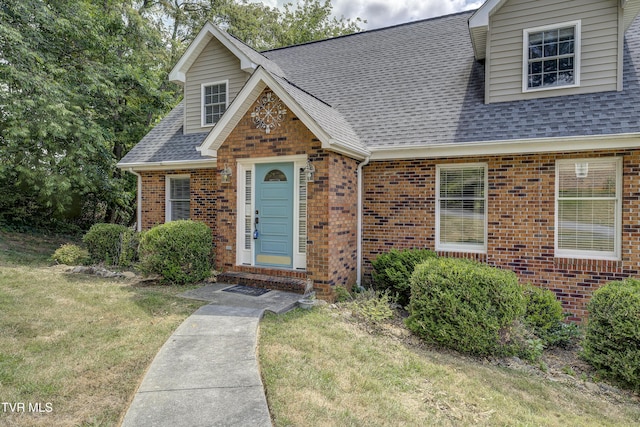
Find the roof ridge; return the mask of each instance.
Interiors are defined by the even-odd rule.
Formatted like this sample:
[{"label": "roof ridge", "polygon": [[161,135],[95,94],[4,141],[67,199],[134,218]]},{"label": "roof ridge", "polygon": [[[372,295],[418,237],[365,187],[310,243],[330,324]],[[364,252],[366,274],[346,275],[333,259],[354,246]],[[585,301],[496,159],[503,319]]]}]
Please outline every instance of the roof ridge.
[{"label": "roof ridge", "polygon": [[401,23],[385,27],[376,28],[333,37],[302,43],[270,49],[258,52],[261,54],[307,45],[320,43],[328,41],[361,35],[388,30],[411,25],[442,19],[453,17],[459,15],[475,12],[478,9],[471,9],[463,11],[434,17],[425,18],[413,21]]}]

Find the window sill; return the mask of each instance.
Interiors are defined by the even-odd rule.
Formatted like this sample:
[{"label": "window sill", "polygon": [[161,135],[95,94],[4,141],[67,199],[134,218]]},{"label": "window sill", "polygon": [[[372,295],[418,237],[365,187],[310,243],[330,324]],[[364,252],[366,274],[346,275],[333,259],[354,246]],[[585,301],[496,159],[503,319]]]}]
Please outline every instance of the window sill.
[{"label": "window sill", "polygon": [[551,86],[535,88],[527,88],[523,87],[522,93],[524,94],[529,93],[533,93],[550,91],[557,90],[567,89],[578,88],[580,87],[580,84],[571,84],[573,85]]}]

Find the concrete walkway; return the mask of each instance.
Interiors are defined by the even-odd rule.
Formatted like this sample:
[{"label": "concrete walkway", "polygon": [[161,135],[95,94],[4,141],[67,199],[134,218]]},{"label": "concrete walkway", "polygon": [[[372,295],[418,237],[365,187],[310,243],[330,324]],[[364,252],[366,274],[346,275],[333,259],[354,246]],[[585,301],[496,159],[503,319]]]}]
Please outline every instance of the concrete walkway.
[{"label": "concrete walkway", "polygon": [[294,307],[301,295],[277,291],[272,291],[260,296],[251,296],[222,291],[234,285],[216,284],[183,293],[184,297],[209,301],[209,305],[203,306],[183,322],[162,347],[151,364],[123,420],[122,427],[157,426],[185,427],[210,426],[272,426],[256,356],[258,322],[266,310],[280,314]]}]

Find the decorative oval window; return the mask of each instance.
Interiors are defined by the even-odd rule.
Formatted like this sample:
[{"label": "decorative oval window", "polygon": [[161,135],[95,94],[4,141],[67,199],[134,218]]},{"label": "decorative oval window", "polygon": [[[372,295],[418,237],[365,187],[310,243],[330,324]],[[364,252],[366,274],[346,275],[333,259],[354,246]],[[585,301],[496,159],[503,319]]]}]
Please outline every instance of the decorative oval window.
[{"label": "decorative oval window", "polygon": [[286,182],[287,178],[285,174],[281,171],[277,169],[276,169],[269,171],[265,176],[264,182]]}]

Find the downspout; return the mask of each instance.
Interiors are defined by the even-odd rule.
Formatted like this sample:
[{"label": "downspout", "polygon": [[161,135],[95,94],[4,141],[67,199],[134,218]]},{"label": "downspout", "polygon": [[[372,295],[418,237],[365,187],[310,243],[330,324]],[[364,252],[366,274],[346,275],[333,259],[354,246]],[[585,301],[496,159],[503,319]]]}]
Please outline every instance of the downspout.
[{"label": "downspout", "polygon": [[140,174],[136,172],[130,167],[127,171],[133,174],[137,177],[137,198],[136,221],[136,231],[139,232],[141,231],[142,207],[141,208],[142,194],[142,178]]},{"label": "downspout", "polygon": [[370,156],[367,156],[364,161],[359,164],[357,170],[357,186],[358,184],[357,198],[357,274],[356,288],[359,290],[363,290],[362,283],[362,275],[363,253],[362,243],[363,213],[363,194],[364,190],[363,167],[369,164]]}]

